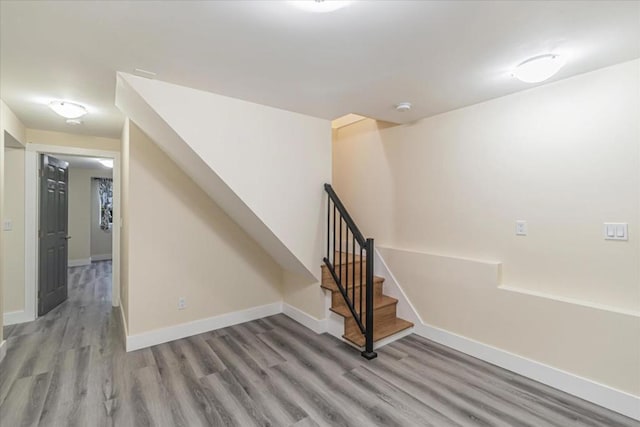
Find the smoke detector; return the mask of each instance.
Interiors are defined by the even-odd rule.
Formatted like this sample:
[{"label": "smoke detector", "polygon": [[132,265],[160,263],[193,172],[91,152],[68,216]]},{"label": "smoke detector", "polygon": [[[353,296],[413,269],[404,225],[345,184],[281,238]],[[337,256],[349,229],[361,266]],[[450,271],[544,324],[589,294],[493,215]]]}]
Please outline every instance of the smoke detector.
[{"label": "smoke detector", "polygon": [[398,104],[395,107],[398,112],[406,112],[412,109],[412,104],[409,102],[402,102]]}]

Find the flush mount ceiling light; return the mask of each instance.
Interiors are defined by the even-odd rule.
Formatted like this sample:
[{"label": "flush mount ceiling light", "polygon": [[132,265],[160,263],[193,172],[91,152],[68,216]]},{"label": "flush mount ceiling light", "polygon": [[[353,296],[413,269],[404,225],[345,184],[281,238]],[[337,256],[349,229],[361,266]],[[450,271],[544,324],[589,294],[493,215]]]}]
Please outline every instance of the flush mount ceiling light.
[{"label": "flush mount ceiling light", "polygon": [[343,8],[347,6],[351,1],[325,0],[295,0],[290,2],[293,6],[306,11],[319,13],[332,12]]},{"label": "flush mount ceiling light", "polygon": [[549,54],[545,54],[528,59],[517,66],[512,75],[522,81],[528,83],[536,83],[544,81],[556,74],[564,64],[559,55]]},{"label": "flush mount ceiling light", "polygon": [[402,102],[398,104],[395,107],[398,112],[406,112],[412,109],[412,104],[409,102]]},{"label": "flush mount ceiling light", "polygon": [[98,162],[102,164],[105,167],[109,168],[113,168],[113,159],[98,159]]},{"label": "flush mount ceiling light", "polygon": [[76,119],[81,117],[87,114],[87,109],[83,106],[79,104],[71,102],[65,101],[56,100],[49,103],[49,107],[56,113],[61,116],[67,119]]},{"label": "flush mount ceiling light", "polygon": [[66,122],[68,125],[73,126],[77,126],[82,124],[82,121],[79,119],[67,119]]}]

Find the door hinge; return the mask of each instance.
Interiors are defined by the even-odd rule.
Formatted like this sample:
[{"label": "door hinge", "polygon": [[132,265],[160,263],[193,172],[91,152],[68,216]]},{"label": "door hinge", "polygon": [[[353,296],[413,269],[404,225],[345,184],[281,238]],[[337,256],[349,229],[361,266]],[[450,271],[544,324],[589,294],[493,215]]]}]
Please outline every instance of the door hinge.
[{"label": "door hinge", "polygon": [[39,238],[43,238],[44,237],[44,233],[40,230],[38,232],[38,236]]},{"label": "door hinge", "polygon": [[44,177],[45,175],[45,171],[44,169],[40,169],[39,171],[39,175],[40,177]]}]

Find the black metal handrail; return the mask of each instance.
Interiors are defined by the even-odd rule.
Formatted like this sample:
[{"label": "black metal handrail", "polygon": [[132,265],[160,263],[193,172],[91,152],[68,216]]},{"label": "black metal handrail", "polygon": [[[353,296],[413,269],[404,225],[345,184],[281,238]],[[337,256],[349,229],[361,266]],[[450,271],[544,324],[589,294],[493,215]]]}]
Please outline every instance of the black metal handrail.
[{"label": "black metal handrail", "polygon": [[[374,283],[373,266],[374,240],[370,238],[365,239],[330,184],[325,184],[324,188],[328,195],[327,212],[327,255],[323,260],[336,284],[355,322],[365,339],[365,350],[360,354],[367,359],[374,359],[377,355],[373,350],[374,309]],[[358,264],[356,262],[356,252],[360,252],[357,258]],[[343,253],[343,241],[346,242]],[[363,271],[363,259],[364,263],[365,271]],[[363,295],[365,300],[363,308]]]}]

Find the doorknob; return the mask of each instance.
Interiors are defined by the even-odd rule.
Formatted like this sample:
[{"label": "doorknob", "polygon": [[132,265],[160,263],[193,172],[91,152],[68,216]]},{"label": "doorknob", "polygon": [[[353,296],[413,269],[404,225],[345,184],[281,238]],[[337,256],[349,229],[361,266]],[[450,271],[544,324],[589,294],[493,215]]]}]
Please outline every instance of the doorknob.
[{"label": "doorknob", "polygon": [[68,241],[70,239],[71,239],[72,236],[67,236],[63,238]]}]

